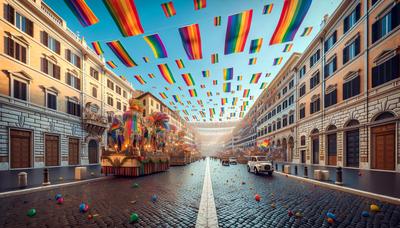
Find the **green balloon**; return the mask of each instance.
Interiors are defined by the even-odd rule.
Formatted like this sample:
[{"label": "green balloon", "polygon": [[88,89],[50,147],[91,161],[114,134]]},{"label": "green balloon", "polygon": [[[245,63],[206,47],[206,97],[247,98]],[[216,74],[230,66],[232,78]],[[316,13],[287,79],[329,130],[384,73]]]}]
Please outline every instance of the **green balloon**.
[{"label": "green balloon", "polygon": [[32,209],[28,210],[27,216],[32,217],[36,215],[36,211],[33,207]]},{"label": "green balloon", "polygon": [[138,188],[139,186],[139,184],[137,183],[135,183],[131,186],[134,188]]},{"label": "green balloon", "polygon": [[139,218],[138,214],[134,213],[133,212],[130,216],[130,221],[129,219],[130,223],[132,223],[137,222]]}]

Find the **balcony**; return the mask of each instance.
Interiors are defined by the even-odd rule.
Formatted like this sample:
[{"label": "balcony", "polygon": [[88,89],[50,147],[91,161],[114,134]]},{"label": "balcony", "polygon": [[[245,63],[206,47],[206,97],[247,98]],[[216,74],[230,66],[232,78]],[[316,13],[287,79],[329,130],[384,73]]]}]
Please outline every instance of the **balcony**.
[{"label": "balcony", "polygon": [[86,107],[83,112],[83,127],[89,134],[101,136],[104,132],[108,125],[107,118],[96,112],[98,111],[91,108]]}]

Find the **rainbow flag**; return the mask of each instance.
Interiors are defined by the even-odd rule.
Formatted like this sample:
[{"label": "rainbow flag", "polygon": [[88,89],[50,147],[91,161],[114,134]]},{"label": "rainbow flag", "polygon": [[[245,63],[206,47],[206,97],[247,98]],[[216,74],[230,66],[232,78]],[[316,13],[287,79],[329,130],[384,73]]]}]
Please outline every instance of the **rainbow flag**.
[{"label": "rainbow flag", "polygon": [[178,68],[181,69],[185,67],[184,63],[183,63],[182,59],[178,59],[174,61],[176,62]]},{"label": "rainbow flag", "polygon": [[271,13],[273,8],[273,4],[267,4],[269,5],[265,5],[263,9],[263,13],[261,13],[265,15],[266,14],[270,14]]},{"label": "rainbow flag", "polygon": [[243,77],[242,76],[238,76],[237,79],[237,81],[241,81]]},{"label": "rainbow flag", "polygon": [[182,90],[182,87],[180,86],[177,87],[179,88],[177,89]]},{"label": "rainbow flag", "polygon": [[252,17],[253,10],[249,10],[241,13],[229,16],[228,21],[225,40],[225,49],[224,53],[227,54],[237,53],[242,52],[245,46],[251,25]]},{"label": "rainbow flag", "polygon": [[274,67],[276,65],[282,64],[281,63],[283,59],[283,57],[278,57],[280,58],[275,58],[273,63]]},{"label": "rainbow flag", "polygon": [[[187,101],[187,104],[190,105],[191,105],[191,101]],[[196,95],[197,97],[197,94]]]},{"label": "rainbow flag", "polygon": [[257,59],[255,56],[254,58],[250,58],[249,61],[248,65],[252,65],[256,64],[257,60]]},{"label": "rainbow flag", "polygon": [[203,89],[207,87],[203,84],[202,84],[199,86]]},{"label": "rainbow flag", "polygon": [[64,0],[67,5],[73,13],[77,18],[82,26],[85,27],[90,26],[99,22],[99,20],[96,16],[92,11],[85,1],[86,0]]},{"label": "rainbow flag", "polygon": [[221,16],[218,16],[214,17],[214,26],[220,26],[221,24]]},{"label": "rainbow flag", "polygon": [[223,71],[223,78],[225,81],[232,80],[233,78],[233,69],[232,67],[230,68],[224,68]]},{"label": "rainbow flag", "polygon": [[206,0],[194,0],[194,6],[195,10],[199,10],[205,8],[206,8]]},{"label": "rainbow flag", "polygon": [[262,74],[263,73],[257,73],[253,74],[251,79],[250,82],[252,84],[257,84]]},{"label": "rainbow flag", "polygon": [[225,105],[228,101],[228,99],[226,98],[221,98],[221,105]]},{"label": "rainbow flag", "polygon": [[250,96],[249,100],[253,100],[254,98],[254,96]]},{"label": "rainbow flag", "polygon": [[173,95],[173,100],[174,98],[175,102],[181,103],[180,97],[177,95]]},{"label": "rainbow flag", "polygon": [[242,89],[242,85],[237,85],[237,91],[241,91]]},{"label": "rainbow flag", "polygon": [[140,21],[139,15],[133,0],[103,0],[107,8],[118,27],[120,31],[124,37],[131,36],[139,35],[144,33],[144,31]]},{"label": "rainbow flag", "polygon": [[217,85],[217,80],[213,80],[213,85]]},{"label": "rainbow flag", "polygon": [[290,52],[293,46],[293,44],[286,44],[283,50],[283,52]]},{"label": "rainbow flag", "polygon": [[161,92],[159,93],[162,98],[164,99],[168,98],[166,94],[163,92]]},{"label": "rainbow flag", "polygon": [[216,115],[215,114],[215,109],[213,108],[209,108],[210,116]]},{"label": "rainbow flag", "polygon": [[118,66],[111,60],[110,60],[106,62],[112,69],[114,69]]},{"label": "rainbow flag", "polygon": [[197,97],[197,93],[195,89],[189,89],[189,93],[190,97]]},{"label": "rainbow flag", "polygon": [[260,89],[265,89],[267,87],[267,83],[265,82],[263,82],[260,87]]},{"label": "rainbow flag", "polygon": [[176,11],[174,7],[172,0],[171,2],[163,3],[161,5],[162,8],[166,17],[168,18],[173,16],[176,15]]},{"label": "rainbow flag", "polygon": [[116,40],[116,41],[107,42],[107,44],[109,47],[123,64],[128,67],[130,67],[137,66],[137,65],[129,55],[125,49],[122,45],[120,41]]},{"label": "rainbow flag", "polygon": [[311,5],[312,0],[285,0],[283,8],[280,17],[279,21],[272,36],[270,41],[270,45],[288,42],[292,41],[308,11]]},{"label": "rainbow flag", "polygon": [[208,97],[212,96],[212,92],[208,91],[207,94]]},{"label": "rainbow flag", "polygon": [[169,68],[167,64],[160,64],[158,65],[157,65],[159,70],[163,77],[166,81],[166,82],[170,84],[174,84],[175,82],[175,80],[170,69]]},{"label": "rainbow flag", "polygon": [[250,92],[250,90],[248,89],[244,89],[243,96],[243,98],[247,98],[249,96]]},{"label": "rainbow flag", "polygon": [[210,71],[208,70],[204,70],[206,71],[202,71],[202,73],[203,77],[208,78],[206,77],[210,77]]},{"label": "rainbow flag", "polygon": [[167,58],[168,56],[166,49],[159,35],[157,34],[152,34],[154,35],[143,36],[144,39],[150,47],[154,54],[155,58]]},{"label": "rainbow flag", "polygon": [[152,73],[148,73],[149,78],[153,79],[154,78],[155,78],[154,74]]},{"label": "rainbow flag", "polygon": [[231,92],[231,83],[229,82],[225,83],[223,83],[223,92]]},{"label": "rainbow flag", "polygon": [[249,52],[250,54],[257,53],[259,52],[262,46],[263,40],[263,38],[258,38],[260,39],[255,39],[251,41],[250,48]]},{"label": "rainbow flag", "polygon": [[218,55],[217,53],[213,54],[211,56],[211,63],[214,64],[219,62]]},{"label": "rainbow flag", "polygon": [[265,77],[270,77],[271,75],[271,73],[266,73]]},{"label": "rainbow flag", "polygon": [[144,62],[147,63],[149,62],[149,58],[147,57],[142,57]]},{"label": "rainbow flag", "polygon": [[188,117],[184,117],[186,121],[190,121]]},{"label": "rainbow flag", "polygon": [[102,55],[104,53],[103,49],[102,49],[99,41],[96,41],[91,43],[93,48],[97,55]]},{"label": "rainbow flag", "polygon": [[197,103],[202,106],[203,104],[202,100],[197,100]]},{"label": "rainbow flag", "polygon": [[181,37],[182,43],[185,49],[187,55],[190,60],[193,60],[202,59],[202,52],[201,41],[200,32],[198,24],[193,24],[191,25],[179,28],[179,32]]},{"label": "rainbow flag", "polygon": [[301,35],[301,37],[307,36],[311,34],[313,27],[306,27]]},{"label": "rainbow flag", "polygon": [[234,97],[232,101],[232,105],[235,106],[236,106],[237,102],[238,102],[238,98],[236,97]]},{"label": "rainbow flag", "polygon": [[189,115],[190,114],[186,111],[188,110],[182,110],[182,111],[185,115]]},{"label": "rainbow flag", "polygon": [[195,84],[193,79],[190,73],[185,73],[183,74],[182,75],[183,79],[185,82],[187,86],[194,86]]},{"label": "rainbow flag", "polygon": [[147,84],[146,83],[140,75],[136,75],[134,76],[139,83],[143,85],[143,84]]}]

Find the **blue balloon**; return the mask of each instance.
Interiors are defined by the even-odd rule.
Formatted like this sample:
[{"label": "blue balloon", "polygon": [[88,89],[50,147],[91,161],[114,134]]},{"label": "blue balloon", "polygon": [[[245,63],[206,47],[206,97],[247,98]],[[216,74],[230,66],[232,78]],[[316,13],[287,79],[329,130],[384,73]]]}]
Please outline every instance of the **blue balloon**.
[{"label": "blue balloon", "polygon": [[370,215],[368,211],[362,211],[361,215],[363,216],[361,217],[369,217]]},{"label": "blue balloon", "polygon": [[80,212],[85,212],[86,211],[86,207],[85,203],[81,203],[79,207]]},{"label": "blue balloon", "polygon": [[336,220],[336,215],[330,212],[329,212],[326,214],[328,218],[330,218],[334,220]]},{"label": "blue balloon", "polygon": [[151,197],[152,202],[156,202],[158,198],[157,195],[152,195],[152,199]]},{"label": "blue balloon", "polygon": [[55,200],[59,200],[57,199],[62,198],[62,194],[58,193],[57,195],[56,193]]}]

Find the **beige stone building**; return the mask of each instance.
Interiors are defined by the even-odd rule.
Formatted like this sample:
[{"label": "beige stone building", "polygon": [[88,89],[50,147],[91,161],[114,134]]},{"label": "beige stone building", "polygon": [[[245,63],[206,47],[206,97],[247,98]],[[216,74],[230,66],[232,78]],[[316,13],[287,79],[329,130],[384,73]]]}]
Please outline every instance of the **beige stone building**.
[{"label": "beige stone building", "polygon": [[6,0],[0,0],[0,35],[0,142],[0,170],[93,164],[99,164],[100,148],[105,147],[106,135],[105,131],[114,114],[119,115],[128,107],[128,100],[134,91],[130,84],[123,78],[117,76],[105,67],[104,59],[98,56],[88,47],[86,42],[69,30],[65,21],[60,17],[41,0],[32,1]]}]

